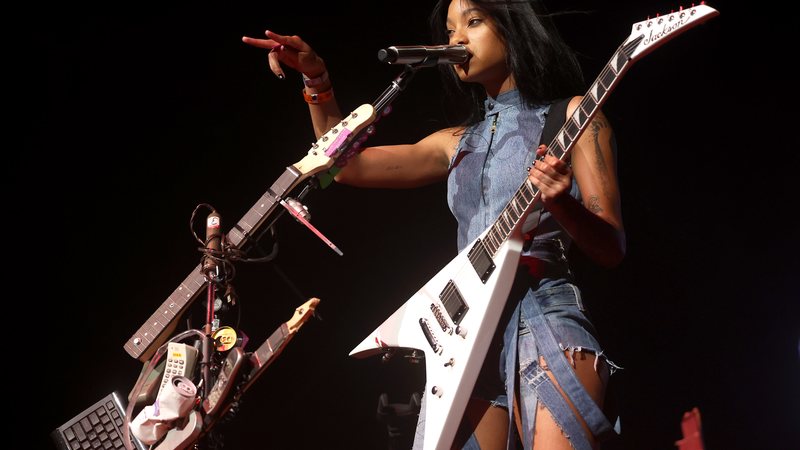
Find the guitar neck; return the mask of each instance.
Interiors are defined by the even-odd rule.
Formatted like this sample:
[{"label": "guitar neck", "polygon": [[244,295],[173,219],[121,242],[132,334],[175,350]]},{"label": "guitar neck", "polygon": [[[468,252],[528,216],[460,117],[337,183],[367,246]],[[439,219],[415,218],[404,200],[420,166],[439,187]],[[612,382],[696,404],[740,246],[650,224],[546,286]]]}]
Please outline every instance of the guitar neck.
[{"label": "guitar neck", "polygon": [[[147,361],[159,346],[163,344],[177,325],[177,322],[191,304],[205,288],[207,281],[201,270],[199,263],[186,278],[167,298],[142,326],[124,343],[124,349],[129,355],[142,361]],[[273,214],[281,198],[297,186],[306,177],[293,166],[288,166],[284,172],[228,233],[227,238],[231,247],[241,249],[252,240],[253,236]]]},{"label": "guitar neck", "polygon": [[[548,147],[548,152],[562,160],[569,154],[580,136],[597,113],[611,91],[616,87],[622,76],[631,65],[630,55],[643,38],[639,37],[620,46],[603,69],[571,116],[566,121]],[[494,256],[500,247],[525,218],[540,197],[539,189],[526,177],[524,181],[489,230],[483,244],[489,256]]]},{"label": "guitar neck", "polygon": [[[659,47],[678,35],[718,15],[718,11],[706,5],[702,4],[632,24],[632,33],[615,52],[583,98],[579,105],[561,128],[548,148],[549,153],[563,160],[571,150],[575,143],[607,98],[609,93],[616,87],[622,76],[636,60]],[[525,218],[540,197],[540,191],[526,178],[490,229],[480,247],[475,252],[475,261],[485,259],[484,255],[493,256]]]},{"label": "guitar neck", "polygon": [[250,355],[251,370],[247,378],[247,383],[241,390],[242,394],[274,360],[282,351],[289,342],[303,325],[313,314],[320,300],[315,297],[310,299],[302,305],[295,309],[295,313],[290,320],[284,323],[274,331],[266,341],[254,352]]},{"label": "guitar neck", "polygon": [[270,336],[250,357],[251,369],[247,380],[247,384],[242,388],[241,392],[246,391],[250,384],[255,381],[262,372],[269,366],[285,347],[294,335],[290,330],[286,323],[284,323],[274,331]]}]

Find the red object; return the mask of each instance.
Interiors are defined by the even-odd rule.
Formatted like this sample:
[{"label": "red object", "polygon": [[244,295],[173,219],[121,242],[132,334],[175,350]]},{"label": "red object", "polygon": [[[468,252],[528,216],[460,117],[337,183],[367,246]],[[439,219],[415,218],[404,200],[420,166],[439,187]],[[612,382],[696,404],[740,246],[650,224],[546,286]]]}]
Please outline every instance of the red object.
[{"label": "red object", "polygon": [[704,450],[701,429],[701,419],[699,409],[695,406],[691,411],[684,413],[681,424],[683,439],[676,441],[675,444],[680,450]]}]

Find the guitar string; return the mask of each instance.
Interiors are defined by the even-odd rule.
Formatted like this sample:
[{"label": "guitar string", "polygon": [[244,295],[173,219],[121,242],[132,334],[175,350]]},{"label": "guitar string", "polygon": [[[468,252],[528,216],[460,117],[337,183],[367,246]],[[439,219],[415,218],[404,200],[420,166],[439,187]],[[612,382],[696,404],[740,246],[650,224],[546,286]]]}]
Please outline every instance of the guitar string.
[{"label": "guitar string", "polygon": [[[537,188],[532,193],[527,182],[523,182],[513,196],[508,205],[503,209],[487,235],[492,240],[496,239],[501,243],[507,239],[511,230],[504,229],[510,225],[512,230],[518,223],[522,214],[517,214],[516,207],[524,205],[523,212],[529,208],[538,192]],[[629,56],[634,48],[638,46],[641,36],[620,47],[606,64],[592,86],[600,85],[604,91],[598,100],[602,100],[613,88],[615,84],[619,79],[619,74],[630,62]],[[580,110],[588,117],[592,116],[599,107],[599,102],[590,99],[590,96],[585,96],[580,103]],[[574,122],[575,114],[573,114],[556,134],[568,138],[570,143],[566,147],[572,146],[573,140],[566,131],[569,124]],[[625,60],[619,72],[613,70],[611,63],[621,55],[625,54]],[[559,159],[563,159],[567,153],[557,138],[555,141],[560,155],[556,155]],[[609,86],[603,86],[602,81],[611,71],[613,78]],[[501,221],[506,221],[506,214],[513,214],[513,226],[506,222],[503,228]],[[586,107],[593,103],[590,114],[586,114]],[[494,256],[499,246],[490,250],[490,255]],[[531,193],[531,201],[528,200],[523,191]],[[579,130],[585,126],[586,122],[577,126]],[[552,154],[554,146],[549,146]]]}]

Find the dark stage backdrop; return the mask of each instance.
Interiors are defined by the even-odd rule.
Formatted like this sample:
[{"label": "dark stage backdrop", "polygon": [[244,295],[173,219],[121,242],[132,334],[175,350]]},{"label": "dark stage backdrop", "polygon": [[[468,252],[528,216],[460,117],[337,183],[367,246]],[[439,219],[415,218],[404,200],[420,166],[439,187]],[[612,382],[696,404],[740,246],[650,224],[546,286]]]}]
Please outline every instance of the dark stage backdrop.
[{"label": "dark stage backdrop", "polygon": [[[432,2],[356,2],[323,5],[252,3],[102,9],[75,7],[30,12],[35,24],[20,35],[26,101],[17,111],[27,124],[22,150],[6,152],[13,230],[9,235],[21,283],[8,284],[6,306],[36,343],[13,349],[13,362],[28,354],[35,373],[31,381],[24,372],[9,388],[10,393],[36,382],[39,392],[22,400],[37,429],[15,448],[51,448],[46,434],[112,390],[128,393],[143,364],[125,354],[122,346],[201,260],[188,223],[197,204],[211,203],[220,213],[227,232],[290,164],[301,160],[314,140],[297,72],[280,81],[268,71],[265,52],[241,44],[241,35],[262,36],[265,29],[303,36],[325,58],[343,111],[374,100],[402,69],[378,62],[376,52],[385,46],[429,43],[425,19]],[[716,1],[721,16],[678,37],[633,65],[604,108],[617,133],[624,216],[629,240],[626,262],[614,270],[595,269],[576,253],[576,271],[585,286],[585,297],[609,357],[621,366],[611,397],[621,414],[623,435],[616,448],[670,450],[680,435],[681,415],[695,406],[701,410],[707,450],[799,448],[797,243],[796,190],[797,149],[794,72],[783,68],[790,31],[780,25],[781,11],[744,10],[730,2]],[[251,351],[311,296],[320,297],[320,320],[311,320],[245,396],[238,416],[223,429],[227,449],[387,448],[387,431],[375,418],[378,395],[388,393],[391,401],[402,402],[425,382],[421,368],[399,360],[388,363],[348,358],[348,352],[455,256],[454,222],[447,208],[442,184],[409,191],[363,190],[335,185],[306,197],[316,227],[345,252],[339,257],[302,225],[284,216],[276,224],[279,253],[272,263],[238,265],[234,281],[243,309],[239,328],[249,336]],[[565,38],[579,52],[588,82],[593,80],[636,22],[679,6],[669,1],[552,2],[551,9],[581,11],[556,18]],[[447,122],[437,72],[422,70],[394,103],[394,112],[380,122],[370,144],[414,142]],[[203,213],[194,228],[203,233]]]}]

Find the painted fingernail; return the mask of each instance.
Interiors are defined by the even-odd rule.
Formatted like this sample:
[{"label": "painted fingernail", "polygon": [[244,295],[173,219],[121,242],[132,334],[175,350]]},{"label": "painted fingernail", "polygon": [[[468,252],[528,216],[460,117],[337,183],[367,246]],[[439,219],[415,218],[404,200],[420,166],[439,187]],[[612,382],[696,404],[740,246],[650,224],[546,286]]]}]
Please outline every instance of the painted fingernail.
[{"label": "painted fingernail", "polygon": [[285,75],[283,73],[279,73],[278,75],[277,73],[277,77],[282,80],[285,79]]}]

